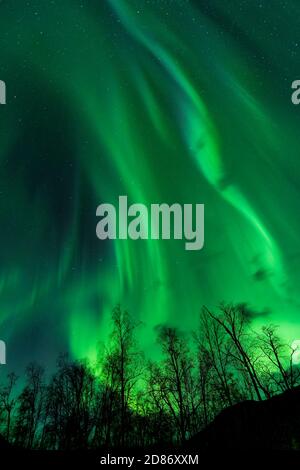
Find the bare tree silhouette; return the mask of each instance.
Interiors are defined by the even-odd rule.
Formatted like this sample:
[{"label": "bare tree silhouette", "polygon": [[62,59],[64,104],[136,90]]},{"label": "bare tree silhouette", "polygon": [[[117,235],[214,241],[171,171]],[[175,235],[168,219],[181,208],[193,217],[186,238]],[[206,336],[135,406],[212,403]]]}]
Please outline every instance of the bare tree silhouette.
[{"label": "bare tree silhouette", "polygon": [[11,436],[11,428],[12,414],[16,405],[17,401],[13,391],[17,381],[17,377],[14,373],[10,373],[7,377],[7,384],[2,385],[0,389],[0,407],[1,425],[1,429],[6,439],[9,441]]},{"label": "bare tree silhouette", "polygon": [[27,367],[21,390],[17,386],[16,374],[9,374],[5,382],[0,387],[0,432],[7,441],[20,448],[57,450],[98,449],[102,447],[143,447],[157,445],[185,445],[187,440],[208,428],[217,415],[225,409],[237,410],[232,416],[239,416],[238,409],[234,407],[241,402],[254,403],[253,399],[260,402],[281,393],[297,392],[300,381],[299,366],[294,362],[295,351],[281,339],[277,327],[270,325],[265,326],[259,331],[254,331],[249,320],[249,313],[245,305],[222,305],[214,312],[203,306],[200,316],[198,330],[190,335],[172,327],[162,326],[157,329],[157,338],[161,351],[160,360],[145,361],[137,340],[138,324],[118,304],[112,312],[112,331],[106,344],[99,348],[99,359],[96,365],[84,360],[72,360],[65,354],[58,358],[56,371],[47,379],[42,367],[32,363]]}]

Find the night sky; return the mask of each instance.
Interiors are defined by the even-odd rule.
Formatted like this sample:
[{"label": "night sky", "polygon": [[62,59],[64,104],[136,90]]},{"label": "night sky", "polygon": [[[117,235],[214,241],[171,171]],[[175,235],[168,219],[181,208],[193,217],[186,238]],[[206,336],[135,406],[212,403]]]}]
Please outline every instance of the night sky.
[{"label": "night sky", "polygon": [[[7,106],[0,106],[0,338],[7,342],[8,367],[19,371],[28,361],[37,360],[51,369],[59,352],[69,351],[73,357],[95,359],[98,341],[104,341],[110,328],[109,314],[118,301],[143,325],[139,331],[140,342],[148,357],[158,355],[155,339],[155,326],[166,323],[190,331],[196,329],[201,305],[215,307],[221,301],[249,303],[254,327],[266,322],[278,324],[285,339],[290,342],[300,338],[300,153],[300,108],[291,103],[291,82],[300,78],[300,3],[296,0],[100,0],[1,0],[0,5],[0,78],[7,84]],[[127,195],[130,203],[205,203],[205,248],[197,252],[184,250],[184,241],[99,241],[96,236],[96,207],[103,202],[117,204],[119,195]]]}]

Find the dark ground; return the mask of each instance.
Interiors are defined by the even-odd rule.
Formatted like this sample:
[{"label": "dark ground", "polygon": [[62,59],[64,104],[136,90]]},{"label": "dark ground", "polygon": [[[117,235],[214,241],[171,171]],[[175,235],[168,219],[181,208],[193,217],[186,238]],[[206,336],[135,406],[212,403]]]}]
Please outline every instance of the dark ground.
[{"label": "dark ground", "polygon": [[[100,459],[110,454],[110,457],[127,456],[135,456],[135,460],[131,468],[148,467],[146,455],[155,456],[153,464],[157,467],[161,456],[173,456],[170,461],[174,465],[188,466],[207,468],[213,463],[226,464],[233,468],[245,466],[255,468],[275,462],[284,468],[291,462],[297,462],[300,466],[300,388],[295,389],[262,402],[248,401],[240,403],[222,411],[208,427],[188,441],[184,446],[176,448],[159,448],[155,447],[146,449],[100,449],[96,451],[76,452],[27,451],[16,449],[8,444],[4,438],[0,438],[0,457],[11,463],[23,464],[29,461],[32,467],[43,468],[48,464],[62,463],[68,466],[79,465],[88,468],[98,468],[102,466]],[[120,468],[128,468],[128,462],[125,462]],[[198,461],[193,464],[193,458],[198,455]],[[110,467],[118,467],[111,463]]]}]

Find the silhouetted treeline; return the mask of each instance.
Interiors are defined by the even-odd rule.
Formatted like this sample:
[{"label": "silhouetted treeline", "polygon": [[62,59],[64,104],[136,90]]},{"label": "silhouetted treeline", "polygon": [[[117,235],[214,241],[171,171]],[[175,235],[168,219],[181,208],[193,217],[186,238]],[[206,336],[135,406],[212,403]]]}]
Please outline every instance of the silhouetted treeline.
[{"label": "silhouetted treeline", "polygon": [[0,388],[0,433],[11,443],[19,447],[51,450],[92,449],[103,447],[144,447],[154,445],[181,444],[207,426],[222,409],[247,399],[262,400],[291,389],[300,383],[299,369],[294,360],[297,351],[284,343],[273,325],[264,326],[258,333],[252,330],[250,324],[251,316],[246,305],[221,305],[216,313],[204,307],[200,315],[198,330],[189,336],[174,328],[163,326],[159,328],[157,337],[161,350],[161,360],[148,362],[144,357],[137,341],[137,333],[140,326],[119,305],[112,312],[112,333],[106,347],[99,347],[99,359],[96,364],[89,364],[86,360],[72,361],[66,356],[61,356],[57,362],[57,369],[50,380],[46,380],[43,368],[36,364],[30,364],[27,369],[22,391],[18,393],[18,378],[13,374],[8,375],[6,382]]}]

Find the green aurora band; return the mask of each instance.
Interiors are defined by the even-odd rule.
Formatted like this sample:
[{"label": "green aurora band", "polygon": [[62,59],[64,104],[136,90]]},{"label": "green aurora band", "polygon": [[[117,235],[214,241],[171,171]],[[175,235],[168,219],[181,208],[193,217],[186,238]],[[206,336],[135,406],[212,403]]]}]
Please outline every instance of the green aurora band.
[{"label": "green aurora band", "polygon": [[[139,331],[141,344],[148,356],[159,355],[155,341],[155,326],[167,323],[188,331],[197,328],[199,310],[203,304],[214,308],[220,301],[247,302],[252,309],[254,328],[266,322],[279,323],[283,336],[290,342],[300,338],[300,273],[299,216],[300,180],[300,110],[291,103],[291,82],[300,75],[298,45],[300,5],[295,1],[210,1],[160,0],[22,1],[0,1],[0,78],[7,82],[7,105],[0,108],[0,204],[1,226],[0,301],[0,336],[8,342],[9,366],[18,368],[34,358],[52,366],[59,352],[69,350],[74,357],[96,358],[98,341],[106,338],[110,327],[109,316],[114,305],[119,302],[144,324]],[[200,252],[184,251],[184,241],[120,240],[101,242],[96,238],[96,206],[102,202],[117,204],[118,195],[128,195],[129,203],[205,203],[205,248]]]}]

